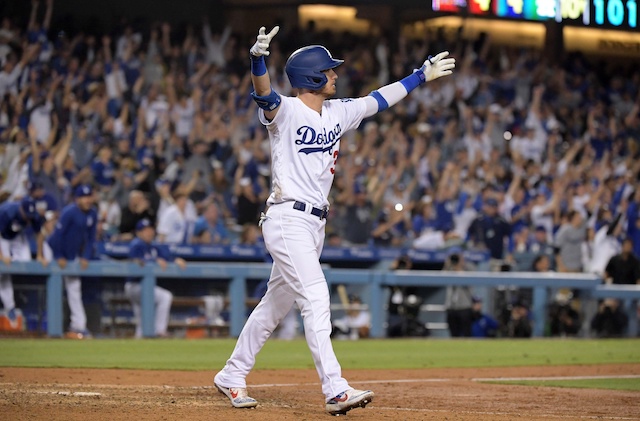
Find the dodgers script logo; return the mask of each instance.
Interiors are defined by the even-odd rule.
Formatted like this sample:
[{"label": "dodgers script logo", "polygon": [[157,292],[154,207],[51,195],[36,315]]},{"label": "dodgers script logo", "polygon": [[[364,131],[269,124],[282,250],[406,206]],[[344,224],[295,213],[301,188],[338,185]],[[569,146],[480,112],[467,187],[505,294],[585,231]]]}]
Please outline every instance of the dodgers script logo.
[{"label": "dodgers script logo", "polygon": [[317,133],[315,129],[309,126],[303,126],[297,129],[296,134],[300,137],[294,141],[296,145],[318,145],[315,147],[308,147],[302,148],[297,151],[307,154],[318,152],[322,152],[331,151],[337,142],[340,140],[341,130],[340,124],[336,124],[334,128],[328,132],[324,127],[321,132]]}]

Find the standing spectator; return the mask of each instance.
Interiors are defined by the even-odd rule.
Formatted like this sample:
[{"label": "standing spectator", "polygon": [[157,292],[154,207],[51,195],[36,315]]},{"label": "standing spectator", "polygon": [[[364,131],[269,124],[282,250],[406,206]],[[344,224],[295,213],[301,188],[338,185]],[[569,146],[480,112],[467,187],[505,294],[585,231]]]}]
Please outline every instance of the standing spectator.
[{"label": "standing spectator", "polygon": [[386,204],[379,214],[371,234],[373,240],[373,244],[379,246],[399,246],[403,245],[407,233],[410,229],[411,222],[410,219],[410,210],[403,207],[399,202],[397,205]]},{"label": "standing spectator", "polygon": [[101,188],[107,188],[113,186],[115,179],[115,166],[113,160],[113,153],[112,148],[108,145],[104,145],[99,149],[97,157],[94,160],[91,166],[94,180]]},{"label": "standing spectator", "polygon": [[633,252],[633,244],[632,239],[628,238],[623,241],[621,253],[612,257],[607,264],[604,273],[604,278],[607,283],[620,284],[636,284],[640,285],[640,260]]},{"label": "standing spectator", "polygon": [[[32,147],[32,154],[31,181],[42,186],[48,194],[54,198],[56,203],[56,209],[61,208],[64,204],[64,194],[63,187],[60,182],[63,175],[62,167],[68,154],[71,143],[71,128],[69,127],[65,136],[56,146],[50,149],[38,146],[35,139],[37,133],[34,126],[29,126],[29,135]],[[55,137],[55,132],[52,132],[51,137]]]},{"label": "standing spectator", "polygon": [[610,222],[611,214],[607,209],[606,212],[601,212],[606,215],[602,224],[597,230],[594,235],[593,241],[587,244],[589,253],[583,253],[588,256],[583,256],[585,261],[585,271],[603,276],[607,265],[611,258],[620,252],[620,245],[619,237],[622,231],[622,213],[619,214]]},{"label": "standing spectator", "polygon": [[[8,267],[12,261],[31,261],[31,251],[28,237],[29,231],[37,236],[38,250],[41,251],[43,238],[40,234],[40,230],[44,222],[43,213],[39,211],[35,200],[31,197],[25,197],[19,202],[4,202],[0,207],[0,261]],[[15,323],[17,316],[15,305],[12,277],[10,274],[0,274],[0,299],[6,314],[11,322]],[[40,254],[36,257],[39,261],[44,262],[43,258]]]},{"label": "standing spectator", "polygon": [[545,194],[542,190],[537,191],[533,199],[530,214],[530,218],[533,225],[537,227],[544,227],[547,238],[547,241],[551,241],[553,237],[554,221],[554,216],[557,211],[562,192],[559,182],[557,185],[551,198],[548,201]]},{"label": "standing spectator", "polygon": [[107,109],[108,114],[114,118],[118,115],[123,104],[123,99],[125,94],[129,88],[126,81],[124,69],[120,60],[113,60],[111,48],[111,38],[105,35],[102,39],[105,63],[104,68],[105,74],[104,78],[107,98],[108,98]]},{"label": "standing spectator", "polygon": [[498,213],[498,203],[496,199],[492,198],[488,198],[483,207],[483,213],[474,220],[469,228],[468,238],[475,246],[489,251],[491,260],[490,263],[492,271],[499,270],[503,263],[504,256],[505,242],[509,237],[511,233],[511,229],[509,225]]},{"label": "standing spectator", "polygon": [[138,222],[143,219],[148,219],[155,222],[155,216],[150,206],[150,204],[144,193],[138,190],[132,190],[129,194],[128,206],[122,210],[118,239],[120,241],[129,241],[134,238],[135,227]]},{"label": "standing spectator", "polygon": [[168,88],[168,95],[171,107],[171,116],[175,129],[175,133],[184,143],[188,140],[194,128],[194,122],[196,113],[199,109],[200,100],[202,92],[198,87],[193,88],[193,93],[189,96],[183,91],[177,94],[171,83]]},{"label": "standing spectator", "polygon": [[96,127],[96,122],[92,119],[86,119],[80,122],[77,111],[78,103],[71,104],[70,120],[73,130],[73,134],[71,146],[71,150],[73,154],[76,165],[80,168],[85,168],[90,166],[92,160]]},{"label": "standing spectator", "polygon": [[550,257],[554,257],[554,250],[553,245],[549,243],[548,238],[547,231],[545,227],[540,225],[535,227],[532,240],[529,246],[529,250],[533,253],[546,255]]},{"label": "standing spectator", "polygon": [[62,76],[56,75],[54,79],[48,87],[47,95],[43,97],[37,85],[31,85],[30,90],[30,94],[25,105],[29,115],[29,124],[35,128],[36,139],[39,144],[53,144],[48,140],[52,130],[56,131],[52,124],[52,116],[54,96],[58,87],[63,80]]},{"label": "standing spectator", "polygon": [[181,183],[187,183],[195,177],[196,172],[198,181],[197,181],[191,194],[192,199],[197,202],[203,199],[206,195],[206,181],[211,177],[211,167],[210,160],[207,155],[208,153],[209,147],[203,140],[196,140],[192,146],[192,155],[185,161],[181,178]]},{"label": "standing spectator", "polygon": [[355,157],[351,165],[347,164],[344,168],[344,190],[337,196],[336,201],[344,205],[344,215],[341,219],[343,225],[341,230],[343,234],[344,239],[348,245],[365,245],[369,242],[374,222],[374,213],[376,208],[379,207],[388,182],[390,178],[390,173],[388,169],[386,176],[381,174],[376,178],[372,184],[374,186],[372,198],[368,199],[367,188],[366,184],[358,179],[358,175],[362,167],[362,157]]},{"label": "standing spectator", "polygon": [[[80,269],[86,269],[94,251],[94,245],[96,237],[97,213],[94,207],[93,189],[87,185],[80,185],[75,190],[75,203],[70,204],[63,208],[58,222],[52,235],[47,241],[60,268],[64,269],[68,263],[79,259]],[[71,319],[70,328],[65,337],[77,339],[82,339],[90,336],[87,326],[86,315],[82,300],[81,279],[77,276],[64,276]]]},{"label": "standing spectator", "polygon": [[582,272],[582,242],[586,240],[586,222],[578,211],[572,210],[567,215],[567,222],[561,226],[556,235],[555,243],[556,251],[556,264],[559,272]]},{"label": "standing spectator", "polygon": [[37,18],[39,1],[35,0],[32,0],[32,8],[27,30],[27,39],[30,44],[39,44],[40,48],[40,52],[39,61],[44,63],[49,61],[53,52],[53,47],[48,38],[47,32],[49,31],[51,22],[53,6],[54,0],[46,0],[46,8],[42,24],[38,23]]},{"label": "standing spectator", "polygon": [[18,62],[13,53],[9,54],[7,58],[3,61],[2,70],[0,73],[0,98],[4,98],[7,93],[17,96],[18,94],[18,85],[20,77],[25,68],[39,49],[37,46],[28,46],[23,52]]},{"label": "standing spectator", "polygon": [[[172,259],[166,248],[156,246],[152,244],[155,234],[155,230],[152,223],[149,219],[141,219],[136,225],[136,237],[131,243],[128,257],[141,266],[143,266],[148,263],[156,263],[163,270],[167,268],[167,263],[172,261],[182,269],[186,268],[186,262],[181,258]],[[155,316],[155,337],[168,337],[167,331],[173,295],[170,291],[157,285],[154,290]],[[141,294],[142,290],[140,280],[129,279],[125,284],[125,294],[132,304],[136,324],[135,337],[142,338],[141,313]]]},{"label": "standing spectator", "polygon": [[435,229],[439,231],[447,232],[454,229],[454,216],[458,207],[458,199],[460,187],[460,168],[455,164],[449,161],[446,165],[441,178],[438,184],[434,204],[436,215],[436,224]]},{"label": "standing spectator", "polygon": [[205,41],[206,51],[206,57],[207,63],[216,65],[221,70],[225,68],[226,64],[225,50],[224,49],[231,34],[231,26],[226,26],[222,34],[217,33],[213,35],[209,23],[205,21],[203,28],[203,37]]},{"label": "standing spectator", "polygon": [[[636,256],[640,256],[640,188],[637,184],[631,200],[627,208],[627,236],[633,241],[634,249],[634,253]],[[640,110],[640,105],[638,107]],[[640,134],[640,127],[639,132]]]}]

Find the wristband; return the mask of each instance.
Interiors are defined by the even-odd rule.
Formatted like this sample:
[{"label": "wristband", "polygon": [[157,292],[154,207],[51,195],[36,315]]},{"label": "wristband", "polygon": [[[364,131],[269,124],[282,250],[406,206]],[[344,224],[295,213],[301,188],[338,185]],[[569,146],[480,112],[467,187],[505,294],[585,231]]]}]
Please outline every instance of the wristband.
[{"label": "wristband", "polygon": [[404,86],[408,93],[415,89],[418,86],[426,82],[426,78],[423,71],[424,70],[424,66],[410,75],[400,80],[401,84]]},{"label": "wristband", "polygon": [[251,54],[250,53],[251,61],[251,73],[256,76],[261,76],[265,74],[267,70],[264,58],[264,56],[255,56]]}]

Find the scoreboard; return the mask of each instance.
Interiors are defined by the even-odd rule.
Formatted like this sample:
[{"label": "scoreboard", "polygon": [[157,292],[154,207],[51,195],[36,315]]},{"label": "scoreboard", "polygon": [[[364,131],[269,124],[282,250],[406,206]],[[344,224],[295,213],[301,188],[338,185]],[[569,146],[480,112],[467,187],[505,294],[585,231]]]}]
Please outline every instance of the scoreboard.
[{"label": "scoreboard", "polygon": [[554,20],[580,26],[638,31],[638,0],[432,0],[432,7],[434,12],[467,13],[471,15],[518,20],[539,21]]}]

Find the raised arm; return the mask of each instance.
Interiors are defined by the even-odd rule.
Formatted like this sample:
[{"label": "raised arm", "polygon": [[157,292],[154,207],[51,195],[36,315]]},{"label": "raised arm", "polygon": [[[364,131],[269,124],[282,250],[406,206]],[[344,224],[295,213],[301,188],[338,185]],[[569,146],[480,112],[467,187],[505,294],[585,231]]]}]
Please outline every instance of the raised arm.
[{"label": "raised arm", "polygon": [[271,39],[279,32],[279,26],[275,26],[267,35],[265,27],[261,27],[256,42],[250,49],[251,65],[251,78],[254,89],[252,96],[260,108],[264,110],[265,117],[270,120],[274,118],[276,114],[281,101],[279,94],[272,90],[271,85],[264,58],[270,54],[268,49]]},{"label": "raised arm", "polygon": [[31,10],[30,17],[28,24],[28,30],[32,30],[34,29],[36,24],[37,12],[39,4],[38,0],[32,0],[31,2],[32,6]]},{"label": "raised arm", "polygon": [[413,90],[424,83],[438,78],[444,76],[452,74],[455,64],[455,58],[447,58],[450,52],[446,51],[440,53],[433,57],[429,56],[424,62],[422,66],[411,74],[401,80],[382,87],[377,90],[372,91],[368,97],[364,97],[367,103],[367,109],[365,113],[365,118],[369,117],[394,105],[409,94]]},{"label": "raised arm", "polygon": [[52,15],[53,5],[53,0],[46,0],[46,6],[45,13],[42,26],[45,31],[48,31],[50,27]]}]

